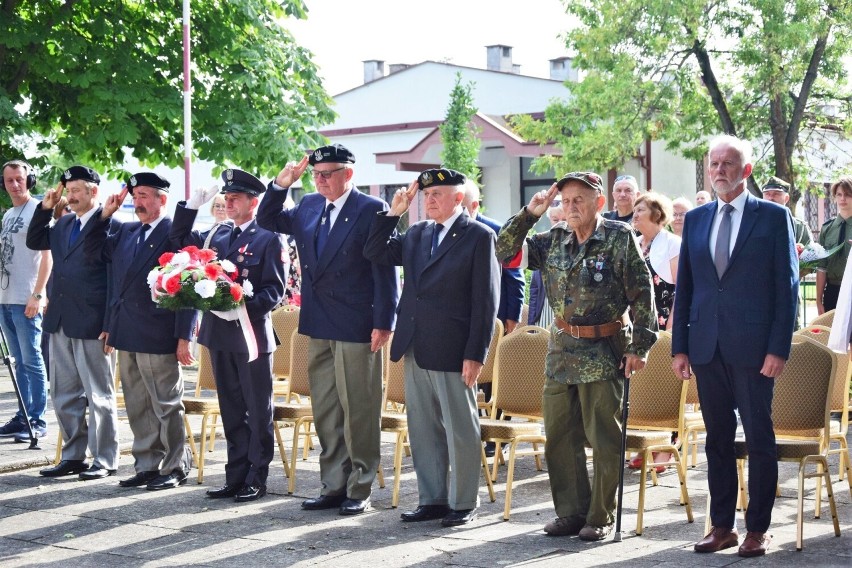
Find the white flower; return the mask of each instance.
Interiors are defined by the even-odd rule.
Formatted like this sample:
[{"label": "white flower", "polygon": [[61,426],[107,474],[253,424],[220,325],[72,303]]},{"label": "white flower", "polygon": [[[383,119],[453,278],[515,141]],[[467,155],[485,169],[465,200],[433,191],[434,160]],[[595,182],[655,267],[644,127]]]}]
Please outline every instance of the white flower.
[{"label": "white flower", "polygon": [[811,262],[820,260],[828,256],[827,251],[818,243],[812,243],[807,245],[799,257],[800,262]]},{"label": "white flower", "polygon": [[199,281],[194,284],[194,289],[197,294],[202,298],[212,298],[215,294],[216,288],[216,284],[210,280],[204,279]]},{"label": "white flower", "polygon": [[185,252],[177,252],[172,258],[169,262],[169,264],[175,267],[182,267],[189,263],[191,260],[189,253]]},{"label": "white flower", "polygon": [[235,271],[236,271],[236,266],[230,261],[226,259],[223,259],[220,264],[223,270],[227,273],[231,273]]},{"label": "white flower", "polygon": [[249,297],[249,298],[253,296],[253,286],[251,282],[247,280],[245,280],[242,284],[243,292],[245,297]]},{"label": "white flower", "polygon": [[159,268],[154,268],[148,273],[147,278],[147,282],[149,287],[153,290],[156,286],[156,282],[159,275]]}]

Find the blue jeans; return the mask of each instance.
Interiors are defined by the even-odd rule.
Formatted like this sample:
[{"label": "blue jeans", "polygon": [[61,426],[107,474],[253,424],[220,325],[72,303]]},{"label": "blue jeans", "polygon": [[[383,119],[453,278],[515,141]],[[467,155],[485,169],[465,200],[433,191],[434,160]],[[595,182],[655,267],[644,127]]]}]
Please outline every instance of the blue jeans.
[{"label": "blue jeans", "polygon": [[[38,314],[33,318],[27,318],[24,313],[26,305],[12,304],[1,304],[0,309],[0,324],[8,344],[9,352],[15,359],[15,369],[17,381],[23,401],[30,419],[44,422],[48,387],[46,371],[41,351],[42,315]],[[17,416],[23,419],[23,415],[19,409]]]}]

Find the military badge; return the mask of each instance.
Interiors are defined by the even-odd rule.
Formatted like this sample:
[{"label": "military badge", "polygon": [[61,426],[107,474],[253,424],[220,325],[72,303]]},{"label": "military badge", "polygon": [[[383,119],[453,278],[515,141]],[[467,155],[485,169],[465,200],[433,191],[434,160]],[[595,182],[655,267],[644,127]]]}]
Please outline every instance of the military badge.
[{"label": "military badge", "polygon": [[67,181],[68,180],[70,179],[72,175],[70,170],[66,170],[64,173],[64,177]]},{"label": "military badge", "polygon": [[424,186],[432,185],[433,179],[431,175],[429,172],[425,173],[421,176],[421,181]]},{"label": "military badge", "polygon": [[233,182],[234,176],[233,170],[232,169],[228,169],[225,173],[226,180],[229,184]]},{"label": "military badge", "polygon": [[314,154],[314,157],[315,161],[322,161],[323,157],[322,151],[319,149],[317,149]]},{"label": "military badge", "polygon": [[135,176],[132,176],[129,181],[131,186],[135,186],[137,185],[137,181]]}]

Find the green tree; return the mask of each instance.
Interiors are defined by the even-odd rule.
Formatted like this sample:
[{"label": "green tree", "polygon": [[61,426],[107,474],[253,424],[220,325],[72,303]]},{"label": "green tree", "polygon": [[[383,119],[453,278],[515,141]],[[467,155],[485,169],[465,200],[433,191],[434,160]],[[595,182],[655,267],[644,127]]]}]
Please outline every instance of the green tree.
[{"label": "green tree", "polygon": [[[143,164],[179,166],[183,163],[183,92],[182,0],[5,0],[0,6],[0,155],[5,159],[24,155],[43,170],[49,170],[45,155],[59,156],[64,163],[85,163],[118,175],[128,152]],[[213,0],[192,2],[191,35],[194,157],[221,165],[232,164],[269,176],[288,158],[296,158],[323,141],[316,129],[332,120],[331,99],[323,89],[309,51],[299,46],[280,22],[289,17],[304,18],[308,12],[302,0]]]},{"label": "green tree", "polygon": [[643,139],[664,140],[668,149],[694,160],[704,157],[709,136],[721,132],[751,140],[755,145],[756,170],[748,185],[751,192],[758,192],[754,179],[773,175],[804,184],[810,160],[832,163],[826,148],[835,145],[839,135],[852,131],[849,82],[843,63],[852,51],[849,31],[852,26],[852,4],[847,0],[680,0],[564,0],[567,12],[577,18],[581,25],[566,34],[566,46],[577,55],[573,63],[586,75],[581,83],[566,83],[571,95],[548,106],[543,122],[520,116],[515,123],[521,135],[539,141],[557,141],[564,156],[538,162],[537,167],[608,169],[618,167],[634,156]]},{"label": "green tree", "polygon": [[439,126],[443,147],[441,154],[442,164],[446,167],[460,172],[477,182],[480,176],[480,171],[477,163],[481,141],[478,136],[479,130],[472,121],[473,117],[477,113],[477,108],[474,104],[472,93],[474,82],[462,83],[462,73],[457,73],[456,82],[450,96],[450,102],[444,122]]}]

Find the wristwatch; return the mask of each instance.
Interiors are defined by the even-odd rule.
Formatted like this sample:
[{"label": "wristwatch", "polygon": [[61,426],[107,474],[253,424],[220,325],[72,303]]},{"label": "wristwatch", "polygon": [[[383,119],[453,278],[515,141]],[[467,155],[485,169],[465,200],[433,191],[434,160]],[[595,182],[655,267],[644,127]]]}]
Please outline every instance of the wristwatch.
[{"label": "wristwatch", "polygon": [[38,293],[33,293],[32,296],[33,297],[38,300],[41,300],[43,297],[43,295]]}]

